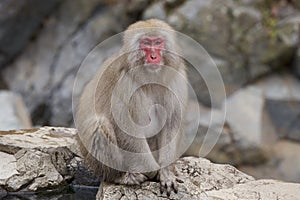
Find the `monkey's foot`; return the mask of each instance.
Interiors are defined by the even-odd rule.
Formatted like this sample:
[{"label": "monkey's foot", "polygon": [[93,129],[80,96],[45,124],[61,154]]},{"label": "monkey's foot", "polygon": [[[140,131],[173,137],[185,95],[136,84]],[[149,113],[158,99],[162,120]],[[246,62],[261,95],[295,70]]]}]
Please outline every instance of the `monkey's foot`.
[{"label": "monkey's foot", "polygon": [[183,181],[175,176],[175,174],[167,168],[164,168],[159,171],[158,175],[160,182],[161,186],[160,189],[162,194],[165,190],[166,191],[168,196],[170,196],[172,190],[175,193],[179,192],[178,191],[178,186],[177,182],[181,182],[182,183]]},{"label": "monkey's foot", "polygon": [[127,185],[138,185],[144,182],[149,178],[143,174],[139,173],[132,173],[126,172],[124,175],[115,181],[117,183]]}]

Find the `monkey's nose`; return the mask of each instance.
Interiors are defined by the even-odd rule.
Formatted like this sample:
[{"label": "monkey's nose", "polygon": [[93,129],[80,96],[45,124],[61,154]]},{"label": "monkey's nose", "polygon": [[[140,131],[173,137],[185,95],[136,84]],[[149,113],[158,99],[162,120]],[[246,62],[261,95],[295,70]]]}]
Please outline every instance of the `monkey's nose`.
[{"label": "monkey's nose", "polygon": [[150,57],[153,61],[154,60],[157,58],[156,55],[150,55]]}]

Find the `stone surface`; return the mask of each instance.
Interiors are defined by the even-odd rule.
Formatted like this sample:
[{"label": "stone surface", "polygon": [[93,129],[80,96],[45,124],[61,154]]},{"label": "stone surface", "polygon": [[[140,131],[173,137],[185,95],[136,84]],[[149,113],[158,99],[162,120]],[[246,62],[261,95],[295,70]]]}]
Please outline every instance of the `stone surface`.
[{"label": "stone surface", "polygon": [[293,101],[289,100],[289,101],[268,100],[266,103],[266,109],[270,116],[270,118],[273,124],[277,134],[282,138],[285,138],[300,142],[300,101]]},{"label": "stone surface", "polygon": [[[19,92],[23,97],[25,102],[28,107],[35,125],[56,124],[54,125],[69,126],[73,123],[72,116],[72,92],[74,79],[81,63],[87,55],[97,44],[111,35],[121,30],[115,18],[111,16],[112,9],[108,6],[103,4],[101,0],[92,0],[87,2],[83,0],[66,0],[46,22],[44,27],[40,32],[36,40],[29,45],[17,60],[16,60],[2,73],[8,86],[11,90]],[[93,70],[87,71],[93,74]],[[68,9],[68,13],[64,12]]]},{"label": "stone surface", "polygon": [[81,158],[76,153],[78,152],[75,143],[74,136],[76,133],[75,129],[45,127],[38,129],[30,129],[15,131],[0,131],[0,156],[1,160],[0,169],[0,190],[4,190],[12,192],[30,192],[44,190],[49,190],[66,185],[74,178],[74,175],[81,162]]},{"label": "stone surface", "polygon": [[[114,1],[92,0],[87,2],[83,0],[65,0],[60,2],[55,11],[45,20],[42,27],[35,38],[1,74],[5,81],[0,83],[2,87],[8,88],[21,94],[31,114],[34,125],[52,125],[69,126],[73,125],[72,116],[71,100],[72,88],[77,70],[88,53],[100,42],[112,35],[123,30],[131,23],[139,19],[152,17],[161,18],[173,25],[175,29],[184,33],[196,40],[210,53],[224,80],[226,91],[230,94],[246,84],[276,69],[289,66],[299,44],[299,12],[294,9],[295,13],[282,16],[277,18],[271,15],[271,8],[257,1],[207,0],[172,0],[168,1],[134,0],[129,3],[122,1]],[[189,77],[199,100],[207,106],[212,106],[210,95],[217,94],[221,91],[208,92],[205,80],[199,76],[193,76],[195,71],[189,70]],[[106,50],[100,51],[98,55],[103,60],[118,45],[114,44]],[[93,74],[96,64],[98,67],[100,62],[95,62],[87,73]],[[2,5],[17,4],[12,1],[5,0]],[[208,80],[215,80],[207,72],[205,75]],[[36,0],[27,0],[17,5],[19,6]],[[207,62],[196,62],[206,67]],[[200,52],[191,48],[192,53],[196,54]],[[184,52],[191,53],[188,48],[184,48]],[[0,60],[5,57],[0,52]],[[46,3],[58,2],[53,0]],[[225,99],[218,99],[220,103]],[[51,6],[42,4],[38,6]],[[199,57],[204,55],[195,55]]]},{"label": "stone surface", "polygon": [[266,99],[282,101],[299,101],[300,99],[300,91],[299,89],[300,85],[300,81],[293,76],[289,74],[285,73],[276,73],[263,78],[263,79],[257,81],[253,86],[259,88],[262,92],[262,94],[265,98]]},{"label": "stone surface", "polygon": [[0,152],[1,161],[0,166],[0,184],[4,184],[4,180],[16,174],[18,174],[17,170],[16,172],[17,167],[16,162],[16,158],[12,155],[2,152]]},{"label": "stone surface", "polygon": [[252,86],[262,91],[263,96],[265,100],[263,114],[269,118],[269,122],[263,121],[264,127],[268,127],[272,126],[273,131],[280,137],[290,139],[295,141],[299,141],[300,137],[299,117],[300,113],[300,109],[299,105],[300,99],[300,81],[294,77],[290,75],[286,74],[274,74],[259,81]]},{"label": "stone surface", "polygon": [[0,130],[11,130],[18,129],[31,128],[32,125],[29,113],[25,105],[21,96],[15,93],[8,91],[0,91],[0,103],[1,107],[0,116]]},{"label": "stone surface", "polygon": [[[209,160],[200,158],[186,157],[176,162],[175,165],[176,171],[184,182],[185,183],[179,183],[179,187],[178,194],[171,193],[170,199],[200,199],[207,191],[218,190],[225,188],[230,188],[237,184],[245,183],[254,180],[252,177],[242,173],[229,165],[212,164]],[[156,182],[146,182],[138,186],[130,186],[114,185],[105,183],[100,185],[99,191],[97,195],[97,199],[160,199],[168,199],[166,193],[160,194],[160,184]]]},{"label": "stone surface", "polygon": [[38,0],[26,0],[22,1],[14,0],[4,0],[0,2],[0,28],[1,26],[0,35],[0,67],[4,67],[2,66],[9,61],[20,52],[23,47],[27,44],[30,38],[43,22],[44,18],[52,12],[60,2],[59,0],[51,0],[43,2]]},{"label": "stone surface", "polygon": [[[80,172],[83,166],[74,138],[76,129],[53,127],[44,127],[37,129],[31,129],[15,131],[0,131],[0,157],[2,162],[0,164],[0,198],[7,198],[20,199],[24,198],[35,199],[58,199],[70,197],[70,189],[75,191],[74,198],[92,198],[96,195],[93,191],[93,187],[87,190],[75,186],[71,188],[66,186],[72,182],[75,185],[82,185],[95,186],[99,184],[99,180],[94,179],[89,174]],[[291,199],[299,194],[299,184],[284,183],[272,180],[263,180],[255,181],[254,178],[239,171],[235,168],[229,165],[219,164],[214,164],[205,158],[184,157],[174,163],[176,172],[184,182],[179,184],[179,194],[171,193],[170,199],[218,199],[216,198],[232,199],[242,197],[249,199],[256,199],[260,196],[266,199],[282,198]],[[167,199],[166,193],[160,194],[160,184],[157,182],[148,181],[138,186],[126,186],[103,183],[100,187],[97,199]],[[299,181],[299,172],[294,170],[295,166],[299,166],[298,151],[299,145],[281,142],[275,145],[274,148],[275,162],[279,163],[279,175],[286,171],[289,178],[294,177],[293,181]],[[231,194],[236,194],[236,196],[231,198]],[[76,177],[76,174],[85,178]],[[201,121],[204,125],[205,120]]]},{"label": "stone surface", "polygon": [[149,6],[147,8],[143,13],[143,14],[142,18],[146,20],[147,19],[155,18],[162,19],[162,20],[166,18],[166,12],[164,8],[164,6],[165,2],[161,1],[160,2],[156,2]]},{"label": "stone surface", "polygon": [[[202,45],[215,60],[222,60],[221,64],[216,62],[224,80],[227,92],[230,94],[244,85],[262,76],[282,67],[289,66],[298,46],[300,28],[299,11],[293,9],[292,13],[288,11],[284,16],[272,15],[272,7],[275,3],[256,1],[238,1],[226,0],[222,1],[216,0],[193,0],[189,1],[181,1],[175,6],[168,7],[167,3],[157,2],[144,11],[144,18],[155,17],[163,18],[178,30],[186,34],[194,39]],[[200,99],[207,104],[207,98],[203,94]]]},{"label": "stone surface", "polygon": [[293,67],[294,69],[295,74],[299,77],[297,78],[300,78],[300,48],[299,46],[294,60],[293,66],[294,65]]},{"label": "stone surface", "polygon": [[270,131],[266,131],[266,125],[270,129],[272,128],[270,123],[268,123],[263,117],[264,113],[263,108],[264,110],[265,100],[262,92],[259,88],[250,86],[246,88],[238,91],[229,97],[227,99],[224,104],[224,109],[226,106],[226,120],[232,129],[236,134],[236,136],[248,141],[256,145],[263,145],[272,144],[276,139],[276,135]]},{"label": "stone surface", "polygon": [[250,141],[242,137],[242,135],[238,132],[233,132],[229,124],[225,119],[225,111],[220,109],[211,109],[191,100],[188,104],[187,111],[185,118],[185,132],[191,141],[193,138],[193,142],[186,152],[185,155],[200,157],[205,157],[217,163],[228,163],[233,165],[250,164],[257,164],[265,161],[268,157],[267,153],[257,145]]},{"label": "stone surface", "polygon": [[267,200],[280,199],[295,200],[299,198],[300,192],[300,184],[282,182],[274,180],[255,180],[250,176],[244,174],[229,165],[214,164],[205,159],[199,158],[185,157],[176,162],[175,166],[180,178],[185,182],[183,183],[179,183],[179,189],[177,194],[171,193],[170,197],[167,197],[165,193],[161,194],[159,183],[153,182],[146,182],[138,186],[126,186],[101,183],[97,197],[98,200],[119,199],[194,199],[214,200],[241,199],[258,200],[262,199]]},{"label": "stone surface", "polygon": [[300,151],[300,144],[286,140],[280,140],[272,146],[271,150],[272,155],[270,160],[264,164],[256,165],[257,166],[241,165],[239,168],[240,170],[257,178],[262,179],[270,178],[275,179],[286,181],[296,182],[300,182],[300,169],[295,166],[299,166],[300,162],[300,156],[298,152]]},{"label": "stone surface", "polygon": [[288,200],[295,200],[299,199],[300,193],[300,185],[293,183],[286,183],[278,181],[272,180],[257,180],[259,181],[254,181],[243,184],[239,184],[229,189],[225,189],[209,191],[202,195],[202,199],[217,200],[228,200],[226,199],[235,200],[262,200],[260,199],[267,200],[281,199]]}]

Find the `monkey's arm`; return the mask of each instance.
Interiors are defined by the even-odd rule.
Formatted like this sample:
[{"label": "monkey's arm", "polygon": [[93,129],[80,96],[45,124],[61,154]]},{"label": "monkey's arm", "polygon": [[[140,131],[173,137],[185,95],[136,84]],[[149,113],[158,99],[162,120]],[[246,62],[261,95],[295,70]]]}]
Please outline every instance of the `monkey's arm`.
[{"label": "monkey's arm", "polygon": [[167,121],[165,127],[162,131],[160,140],[159,141],[159,146],[161,149],[160,153],[158,157],[158,161],[161,166],[166,166],[159,171],[159,177],[161,184],[161,191],[166,190],[168,195],[169,195],[172,189],[175,192],[177,192],[177,182],[183,182],[176,176],[174,166],[170,165],[169,167],[168,165],[176,161],[183,153],[187,145],[186,140],[183,129],[183,118],[187,101],[188,92],[186,76],[185,71],[181,71],[181,76],[176,82],[176,84],[171,86],[173,91],[176,95],[176,99],[171,100],[171,102],[169,110],[173,110],[173,111],[170,117]]},{"label": "monkey's arm", "polygon": [[181,127],[179,130],[171,129],[169,129],[167,133],[167,131],[162,133],[162,136],[160,141],[160,145],[162,148],[159,153],[158,160],[159,164],[164,167],[159,170],[158,175],[161,185],[161,192],[165,191],[166,190],[168,197],[170,194],[173,190],[176,194],[178,189],[177,182],[181,182],[181,180],[177,177],[174,166],[170,164],[176,161],[180,156],[180,151],[181,153],[180,147],[184,146],[183,141],[182,135],[183,133],[181,129]]},{"label": "monkey's arm", "polygon": [[120,153],[118,148],[114,148],[114,146],[117,146],[117,142],[115,133],[111,124],[107,118],[103,116],[99,117],[91,117],[83,122],[83,126],[81,126],[78,136],[78,140],[80,145],[80,149],[87,164],[97,175],[101,176],[104,181],[113,181],[117,177],[122,175],[119,172],[107,166],[122,166],[123,159]]}]

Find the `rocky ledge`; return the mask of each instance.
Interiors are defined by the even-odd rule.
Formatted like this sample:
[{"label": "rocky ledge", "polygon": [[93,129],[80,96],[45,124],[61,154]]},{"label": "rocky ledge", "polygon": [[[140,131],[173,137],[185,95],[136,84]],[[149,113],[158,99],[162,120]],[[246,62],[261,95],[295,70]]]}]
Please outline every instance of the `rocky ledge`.
[{"label": "rocky ledge", "polygon": [[[31,129],[15,131],[0,131],[0,198],[12,194],[20,194],[33,195],[28,199],[36,199],[36,193],[58,190],[69,185],[96,185],[100,183],[84,170],[74,137],[76,133],[75,129],[51,127],[45,127],[37,129]],[[241,172],[232,166],[222,164],[213,164],[209,160],[202,158],[186,157],[179,160],[175,163],[176,172],[184,182],[179,184],[179,189],[178,194],[171,193],[170,197],[160,193],[159,183],[155,182],[146,182],[138,186],[127,186],[102,183],[97,194],[97,199],[176,199],[232,199],[251,199],[255,200],[262,199],[277,199],[294,200],[300,198],[300,184],[292,183],[288,183],[272,180],[256,180],[252,177]],[[58,196],[50,199],[59,199],[62,197]]]},{"label": "rocky ledge", "polygon": [[149,199],[158,200],[173,199],[180,200],[184,199],[219,200],[239,200],[243,199],[252,200],[272,200],[276,199],[295,200],[300,198],[300,184],[282,182],[274,180],[256,180],[252,177],[241,172],[232,166],[223,164],[216,164],[212,163],[208,160],[203,158],[185,157],[175,163],[176,172],[184,181],[183,183],[179,183],[178,194],[173,193],[168,197],[165,193],[161,194],[160,191],[159,183],[153,182],[146,182],[139,186],[125,186],[102,183],[99,189],[97,196],[98,200],[103,199],[107,200],[120,199],[124,200],[129,199],[137,200],[142,199]]}]

